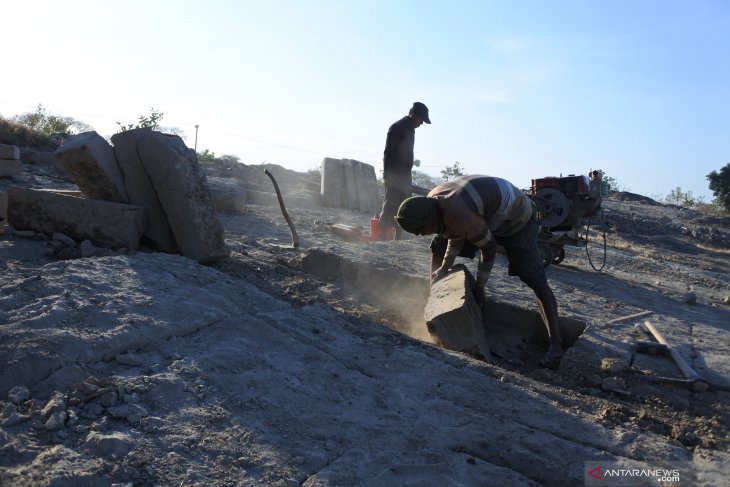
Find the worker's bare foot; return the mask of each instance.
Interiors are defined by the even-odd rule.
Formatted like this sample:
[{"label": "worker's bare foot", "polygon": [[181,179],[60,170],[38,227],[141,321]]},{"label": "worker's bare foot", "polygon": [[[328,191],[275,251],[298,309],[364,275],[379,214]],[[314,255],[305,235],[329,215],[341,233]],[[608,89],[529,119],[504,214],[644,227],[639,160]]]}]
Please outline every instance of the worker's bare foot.
[{"label": "worker's bare foot", "polygon": [[540,360],[540,365],[547,368],[552,369],[556,369],[558,368],[563,357],[563,353],[561,352],[551,350],[546,353]]}]

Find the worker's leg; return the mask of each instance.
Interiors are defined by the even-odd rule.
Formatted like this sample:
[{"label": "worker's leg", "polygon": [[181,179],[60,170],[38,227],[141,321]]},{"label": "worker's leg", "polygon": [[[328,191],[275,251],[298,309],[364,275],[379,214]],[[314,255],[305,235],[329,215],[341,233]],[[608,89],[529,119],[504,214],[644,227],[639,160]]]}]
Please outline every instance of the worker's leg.
[{"label": "worker's leg", "polygon": [[400,184],[385,181],[385,191],[384,200],[380,216],[380,231],[379,240],[386,240],[387,230],[388,227],[394,227],[396,239],[400,239],[402,234],[402,230],[396,223],[394,218],[402,201],[410,196],[410,192],[404,192]]},{"label": "worker's leg", "polygon": [[520,231],[513,235],[506,237],[497,237],[497,241],[505,248],[509,262],[509,274],[518,276],[523,282],[535,292],[539,313],[546,328],[549,338],[549,350],[540,361],[545,367],[557,368],[563,353],[556,299],[548,283],[537,242],[538,223],[533,218]]}]

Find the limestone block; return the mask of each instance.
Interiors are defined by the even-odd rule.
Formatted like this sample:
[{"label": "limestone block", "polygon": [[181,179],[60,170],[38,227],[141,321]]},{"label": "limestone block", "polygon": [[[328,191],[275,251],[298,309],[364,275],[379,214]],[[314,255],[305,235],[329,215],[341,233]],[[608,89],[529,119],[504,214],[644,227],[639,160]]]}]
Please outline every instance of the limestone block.
[{"label": "limestone block", "polygon": [[22,164],[20,160],[14,159],[0,159],[0,177],[7,177],[7,178],[19,175],[22,171]]},{"label": "limestone block", "polygon": [[445,348],[484,357],[487,361],[491,361],[491,355],[486,340],[484,327],[481,317],[481,312],[472,294],[473,278],[467,269],[463,266],[459,266],[449,274],[433,285],[425,309],[425,320],[429,332],[436,342]]},{"label": "limestone block", "polygon": [[4,159],[19,160],[20,158],[20,152],[19,147],[14,145],[0,144],[0,159]]},{"label": "limestone block", "polygon": [[11,187],[8,191],[8,205],[7,214],[8,224],[19,230],[32,230],[46,234],[63,233],[78,242],[88,239],[97,246],[115,249],[123,248],[138,249],[141,236],[144,232],[145,218],[144,208],[137,206],[120,203],[76,197],[50,192],[17,187]]},{"label": "limestone block", "polygon": [[156,192],[168,220],[176,241],[182,254],[204,264],[213,263],[228,256],[229,252],[224,243],[223,228],[217,217],[215,207],[204,175],[197,160],[195,152],[187,147],[179,136],[153,132],[141,139],[137,147],[140,158]]},{"label": "limestone block", "polygon": [[131,204],[138,205],[145,208],[148,219],[148,224],[144,235],[158,250],[166,252],[177,252],[177,246],[173,233],[156,191],[137,152],[137,145],[143,138],[152,133],[150,128],[142,128],[117,133],[111,137],[114,152],[121,171]]},{"label": "limestone block", "polygon": [[355,163],[358,162],[347,159],[343,159],[341,163],[343,167],[342,171],[343,177],[342,187],[344,192],[343,197],[343,203],[345,208],[352,209],[359,209],[358,189],[355,177]]},{"label": "limestone block", "polygon": [[344,200],[343,193],[343,168],[341,160],[330,158],[324,158],[321,164],[321,183],[320,187],[321,195],[321,201],[323,206],[338,208],[342,208]]},{"label": "limestone block", "polygon": [[106,140],[93,130],[69,137],[63,143],[54,153],[60,166],[64,168],[85,195],[91,198],[124,203],[128,203],[129,199],[119,167],[115,158],[113,149]]},{"label": "limestone block", "polygon": [[358,204],[357,208],[362,212],[371,212],[380,209],[381,205],[376,178],[375,169],[372,165],[353,160],[355,176],[355,183],[357,190]]},{"label": "limestone block", "polygon": [[379,208],[380,204],[376,177],[374,167],[356,160],[325,158],[321,165],[321,181],[320,188],[322,205],[331,207],[352,209],[370,213]]},{"label": "limestone block", "polygon": [[207,176],[208,187],[211,193],[212,198],[217,211],[243,211],[246,206],[246,189],[242,187],[240,183],[234,179],[226,178],[213,177]]}]

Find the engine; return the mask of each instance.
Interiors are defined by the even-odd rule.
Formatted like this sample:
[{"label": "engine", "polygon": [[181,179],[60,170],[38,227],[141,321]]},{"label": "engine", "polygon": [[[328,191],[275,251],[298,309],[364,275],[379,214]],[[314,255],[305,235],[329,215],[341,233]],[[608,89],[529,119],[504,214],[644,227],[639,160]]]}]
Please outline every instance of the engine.
[{"label": "engine", "polygon": [[597,214],[600,209],[604,188],[601,171],[591,171],[590,176],[582,175],[570,175],[566,177],[546,177],[532,180],[531,193],[541,215],[543,228],[556,231],[571,230],[579,224],[581,218]]}]

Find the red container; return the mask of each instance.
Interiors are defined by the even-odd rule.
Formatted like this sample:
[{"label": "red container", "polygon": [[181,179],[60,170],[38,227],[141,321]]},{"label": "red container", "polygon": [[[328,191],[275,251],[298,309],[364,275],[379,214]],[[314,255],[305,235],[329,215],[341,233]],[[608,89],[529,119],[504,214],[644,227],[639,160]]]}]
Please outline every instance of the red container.
[{"label": "red container", "polygon": [[[380,224],[379,215],[375,214],[370,220],[370,242],[380,241]],[[393,240],[394,236],[394,227],[388,226],[385,233],[386,233],[385,240]]]}]

